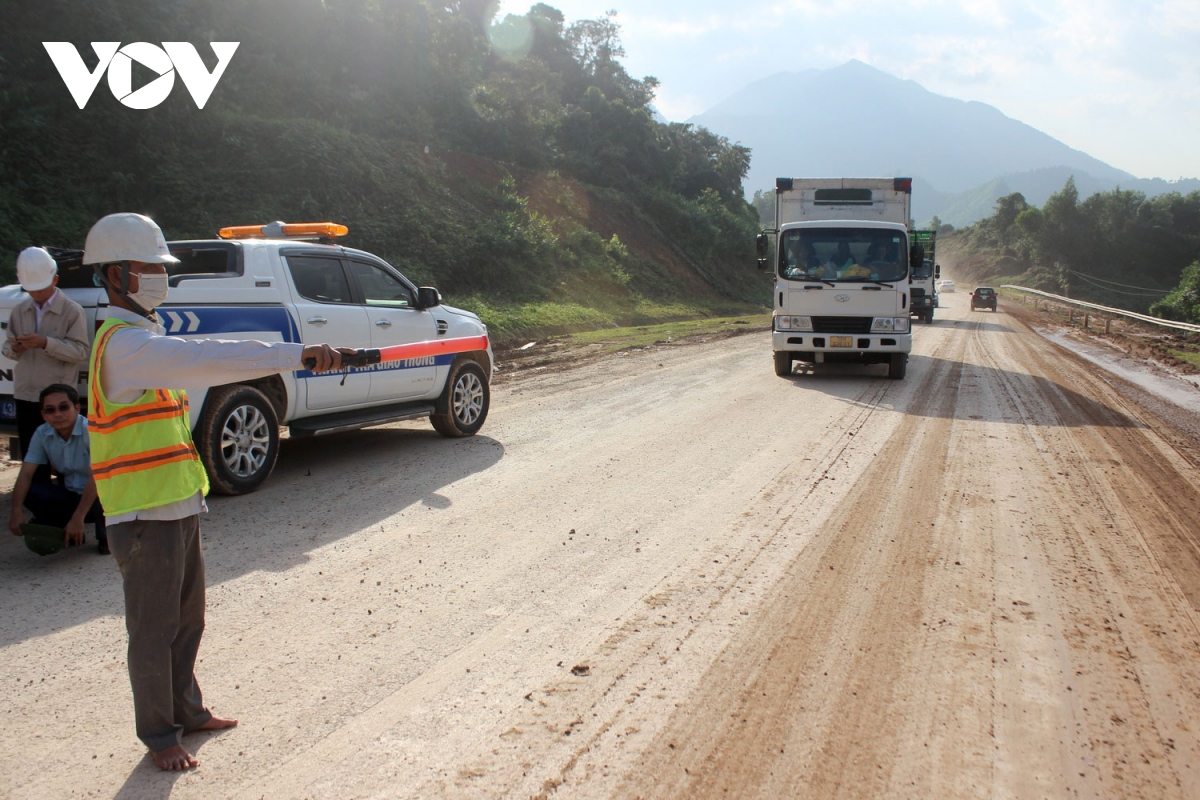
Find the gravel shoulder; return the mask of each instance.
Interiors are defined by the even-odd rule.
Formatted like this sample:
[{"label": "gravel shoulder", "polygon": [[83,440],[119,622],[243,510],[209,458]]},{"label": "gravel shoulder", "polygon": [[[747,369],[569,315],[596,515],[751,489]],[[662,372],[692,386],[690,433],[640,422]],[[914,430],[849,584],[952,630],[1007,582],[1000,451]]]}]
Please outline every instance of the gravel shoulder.
[{"label": "gravel shoulder", "polygon": [[965,294],[945,298],[934,326],[920,326],[906,381],[889,381],[881,368],[837,367],[776,378],[764,336],[647,347],[502,378],[483,434],[450,442],[415,422],[319,440],[287,442],[275,476],[254,496],[215,500],[204,522],[210,613],[198,673],[210,704],[243,720],[236,732],[188,737],[203,765],[185,776],[157,774],[133,739],[117,573],[111,561],[82,550],[39,560],[10,538],[0,542],[0,567],[9,613],[0,618],[0,677],[9,688],[0,707],[0,793],[8,797],[780,797],[1055,797],[1168,798],[1200,796],[1200,616],[1200,474],[1191,451],[1190,412],[1143,406],[1134,390],[1029,329],[1015,313],[971,313]]}]

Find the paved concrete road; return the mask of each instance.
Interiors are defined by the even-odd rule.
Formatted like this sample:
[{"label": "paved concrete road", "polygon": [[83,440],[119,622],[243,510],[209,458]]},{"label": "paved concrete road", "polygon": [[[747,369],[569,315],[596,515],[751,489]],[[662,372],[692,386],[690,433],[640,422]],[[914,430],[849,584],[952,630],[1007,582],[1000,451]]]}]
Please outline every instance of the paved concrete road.
[{"label": "paved concrete road", "polygon": [[500,384],[483,434],[451,442],[420,422],[285,445],[275,476],[254,496],[214,499],[205,522],[210,614],[197,675],[214,710],[242,720],[236,731],[187,738],[203,764],[184,776],[157,773],[133,736],[118,575],[111,560],[82,549],[39,560],[12,537],[0,539],[0,682],[0,795],[13,798],[686,797],[1053,797],[1164,798],[1200,796],[1200,547],[1200,473],[1176,419],[1143,409],[1096,369],[1034,335],[1009,313],[972,313],[962,293],[945,297],[934,326],[919,325],[906,381],[888,381],[885,368],[828,367],[815,375],[774,376],[765,335],[642,351]]}]

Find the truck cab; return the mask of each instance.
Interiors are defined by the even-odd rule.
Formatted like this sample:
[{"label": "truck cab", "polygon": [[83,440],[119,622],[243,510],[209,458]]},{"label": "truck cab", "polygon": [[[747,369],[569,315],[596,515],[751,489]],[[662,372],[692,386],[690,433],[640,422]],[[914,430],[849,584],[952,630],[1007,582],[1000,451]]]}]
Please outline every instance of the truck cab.
[{"label": "truck cab", "polygon": [[889,378],[903,379],[912,345],[910,307],[912,266],[923,264],[923,250],[910,245],[909,226],[911,178],[836,179],[779,178],[776,187],[776,229],[759,235],[759,266],[774,273],[772,344],[776,375],[790,375],[797,360],[815,366],[832,361],[887,365]]}]

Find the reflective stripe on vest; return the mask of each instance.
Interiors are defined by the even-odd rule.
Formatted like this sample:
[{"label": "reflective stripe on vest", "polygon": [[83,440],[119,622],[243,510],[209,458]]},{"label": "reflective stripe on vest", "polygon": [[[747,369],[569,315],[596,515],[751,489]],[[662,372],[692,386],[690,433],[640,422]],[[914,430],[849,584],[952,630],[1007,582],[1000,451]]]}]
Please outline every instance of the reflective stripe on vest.
[{"label": "reflective stripe on vest", "polygon": [[186,499],[208,489],[207,477],[191,439],[187,397],[183,390],[161,389],[148,390],[130,404],[112,403],[103,393],[100,376],[103,353],[113,333],[131,324],[111,317],[100,327],[91,353],[88,377],[89,425],[93,477],[106,515],[112,516],[164,505]]}]

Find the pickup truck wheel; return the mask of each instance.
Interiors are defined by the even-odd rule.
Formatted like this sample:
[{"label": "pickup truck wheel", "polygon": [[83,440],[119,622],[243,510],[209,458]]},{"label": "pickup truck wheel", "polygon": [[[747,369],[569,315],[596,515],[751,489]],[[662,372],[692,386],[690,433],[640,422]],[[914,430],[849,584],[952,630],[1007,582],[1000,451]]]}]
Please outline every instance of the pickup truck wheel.
[{"label": "pickup truck wheel", "polygon": [[793,365],[791,353],[787,351],[774,351],[774,368],[776,376],[787,376],[791,374]]},{"label": "pickup truck wheel", "polygon": [[905,378],[908,357],[908,353],[891,353],[889,360],[888,378],[897,380]]},{"label": "pickup truck wheel", "polygon": [[214,389],[208,396],[198,429],[197,444],[201,459],[208,473],[212,490],[223,495],[240,495],[256,490],[273,470],[279,451],[279,422],[273,406],[264,394],[254,387],[235,385]]},{"label": "pickup truck wheel", "polygon": [[487,416],[490,404],[490,391],[484,370],[477,362],[462,358],[453,365],[444,390],[435,407],[435,413],[430,416],[430,422],[436,431],[447,437],[462,437],[474,435],[480,430]]}]

